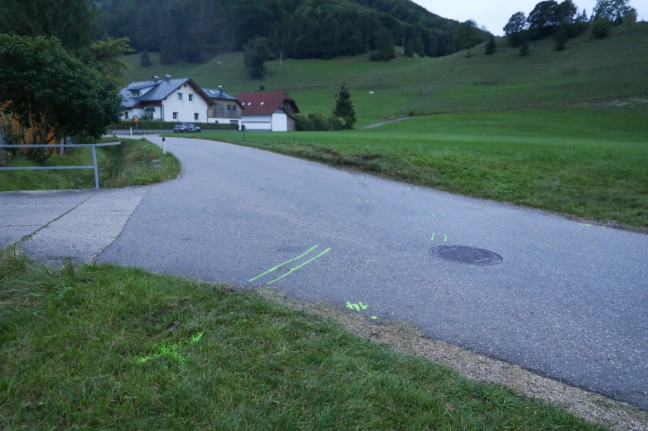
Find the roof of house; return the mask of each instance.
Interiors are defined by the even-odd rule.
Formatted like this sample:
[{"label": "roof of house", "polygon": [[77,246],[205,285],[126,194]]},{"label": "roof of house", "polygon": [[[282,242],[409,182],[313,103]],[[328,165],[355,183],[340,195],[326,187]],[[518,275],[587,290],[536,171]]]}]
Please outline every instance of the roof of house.
[{"label": "roof of house", "polygon": [[237,101],[238,103],[238,99],[226,93],[220,88],[216,90],[212,89],[204,88],[203,89],[207,95],[211,98],[215,100],[224,100]]},{"label": "roof of house", "polygon": [[255,92],[251,93],[243,93],[238,96],[238,99],[241,103],[244,109],[242,116],[263,115],[271,115],[280,109],[281,109],[287,104],[292,106],[292,113],[297,113],[300,112],[295,101],[285,92]]},{"label": "roof of house", "polygon": [[[162,101],[179,88],[185,84],[189,85],[207,101],[211,101],[211,97],[190,78],[184,78],[172,79],[167,77],[163,79],[155,79],[148,81],[135,82],[131,83],[120,91],[123,101],[122,105],[127,108],[132,108],[143,102],[155,102]],[[150,90],[140,96],[134,96],[132,91],[150,89]]]}]

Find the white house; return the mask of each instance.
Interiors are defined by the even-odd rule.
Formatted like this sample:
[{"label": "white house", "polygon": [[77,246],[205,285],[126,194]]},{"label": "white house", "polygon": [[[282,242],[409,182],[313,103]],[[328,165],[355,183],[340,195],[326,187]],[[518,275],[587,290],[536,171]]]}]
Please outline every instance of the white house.
[{"label": "white house", "polygon": [[295,101],[285,92],[255,92],[251,93],[242,93],[237,97],[243,107],[241,121],[247,130],[274,131],[294,131],[296,128],[295,114],[300,112]]},{"label": "white house", "polygon": [[236,124],[240,124],[241,112],[241,106],[238,100],[220,90],[207,90],[200,87],[190,78],[172,79],[168,74],[162,79],[155,77],[150,81],[134,82],[121,90],[123,110],[122,120],[128,121],[136,117],[169,122],[192,122]]}]

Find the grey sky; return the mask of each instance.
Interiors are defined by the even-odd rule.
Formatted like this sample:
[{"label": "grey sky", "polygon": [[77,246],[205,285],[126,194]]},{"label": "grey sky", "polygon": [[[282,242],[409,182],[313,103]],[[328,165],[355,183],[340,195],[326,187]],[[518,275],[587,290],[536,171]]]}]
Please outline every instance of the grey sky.
[{"label": "grey sky", "polygon": [[[418,4],[440,16],[463,22],[469,19],[476,21],[479,26],[484,26],[492,33],[496,35],[502,35],[504,26],[515,12],[521,11],[528,15],[541,0],[454,0],[450,1],[444,0],[412,0]],[[630,4],[637,9],[639,20],[648,20],[648,0],[630,0]],[[573,0],[579,11],[586,9],[589,16],[597,2],[596,0]]]}]

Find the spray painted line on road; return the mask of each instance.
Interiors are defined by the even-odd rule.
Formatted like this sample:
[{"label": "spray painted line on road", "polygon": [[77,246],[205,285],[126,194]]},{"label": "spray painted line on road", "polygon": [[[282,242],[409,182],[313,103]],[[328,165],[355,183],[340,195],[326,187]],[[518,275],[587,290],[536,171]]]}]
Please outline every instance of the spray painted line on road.
[{"label": "spray painted line on road", "polygon": [[[281,268],[306,256],[312,252],[319,247],[319,245],[315,245],[310,248],[304,252],[297,256],[289,260],[277,265],[258,275],[248,280],[248,282],[253,282],[263,277],[272,273]],[[288,271],[282,275],[267,282],[268,285],[272,284],[282,279],[287,277],[296,271],[305,266],[320,258],[332,250],[328,247],[327,249],[308,260],[292,268]]]},{"label": "spray painted line on road", "polygon": [[[446,234],[442,234],[444,235],[439,234],[438,239],[443,241],[444,243],[448,241],[448,235]],[[430,240],[433,241],[437,240],[437,236],[436,232],[433,232]]]}]

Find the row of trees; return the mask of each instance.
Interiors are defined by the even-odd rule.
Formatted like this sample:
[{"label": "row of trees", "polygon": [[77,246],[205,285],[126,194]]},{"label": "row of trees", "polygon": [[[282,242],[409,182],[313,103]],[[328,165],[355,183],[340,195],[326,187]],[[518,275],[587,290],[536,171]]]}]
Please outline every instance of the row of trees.
[{"label": "row of trees", "polygon": [[521,46],[525,41],[541,39],[551,35],[555,36],[557,49],[562,49],[566,40],[579,35],[586,31],[592,21],[594,35],[599,37],[603,34],[598,33],[597,28],[601,28],[601,23],[605,27],[625,21],[636,21],[637,15],[636,10],[629,5],[629,0],[598,0],[590,18],[584,9],[580,14],[572,0],[565,0],[560,3],[553,0],[539,2],[527,17],[523,11],[513,14],[503,29],[510,46]]},{"label": "row of trees", "polygon": [[139,52],[160,51],[162,63],[170,63],[180,60],[192,62],[199,62],[218,53],[243,49],[248,42],[259,37],[267,39],[274,54],[294,58],[327,58],[376,51],[376,60],[387,60],[392,57],[393,45],[401,45],[410,55],[441,56],[458,50],[453,34],[459,23],[439,17],[406,0],[97,0],[98,9],[94,26],[99,31],[115,37],[129,37],[134,48]]},{"label": "row of trees", "polygon": [[[86,0],[60,0],[56,2],[45,0],[5,0],[0,9],[0,109],[0,119],[6,142],[16,144],[46,144],[59,141],[68,136],[100,137],[108,125],[118,121],[122,110],[116,82],[124,65],[120,59],[129,48],[127,39],[111,39],[93,40],[91,34],[91,3]],[[41,151],[31,151],[32,155],[42,158],[45,153]]]}]

